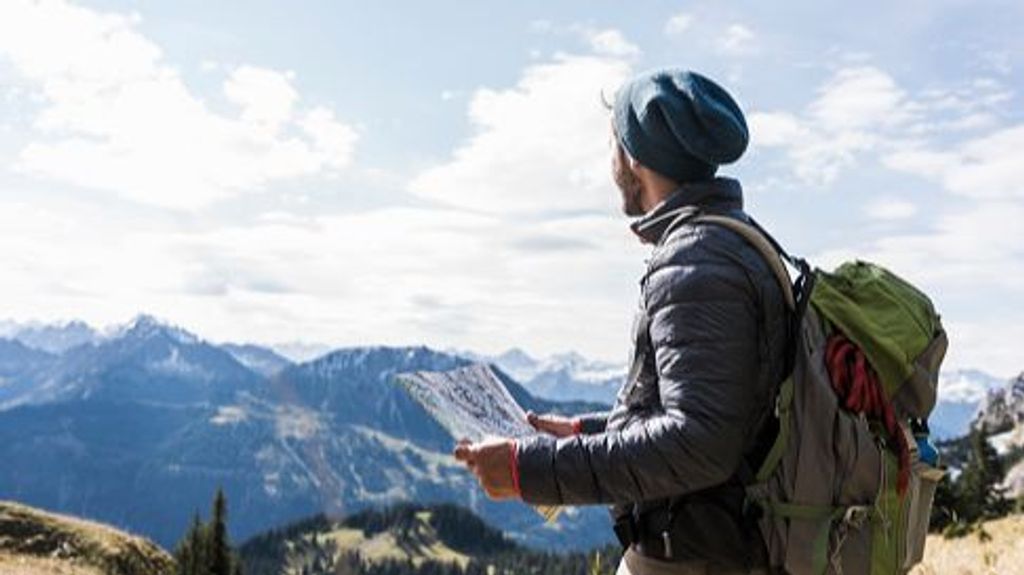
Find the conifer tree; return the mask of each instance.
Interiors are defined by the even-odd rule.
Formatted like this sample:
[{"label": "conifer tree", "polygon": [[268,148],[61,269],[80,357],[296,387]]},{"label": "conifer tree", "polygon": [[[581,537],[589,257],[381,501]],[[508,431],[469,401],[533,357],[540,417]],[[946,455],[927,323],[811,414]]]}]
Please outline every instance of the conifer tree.
[{"label": "conifer tree", "polygon": [[970,457],[967,465],[958,481],[961,494],[961,511],[964,521],[973,522],[983,519],[1003,516],[1009,511],[1010,505],[1005,496],[1005,489],[999,487],[1005,473],[1003,464],[997,452],[988,441],[987,434],[980,430],[972,430],[970,437]]},{"label": "conifer tree", "polygon": [[179,575],[209,575],[206,539],[207,528],[202,522],[198,514],[196,512],[187,532],[175,548],[175,555]]},{"label": "conifer tree", "polygon": [[199,515],[195,514],[188,530],[176,546],[174,553],[178,568],[177,575],[242,575],[241,561],[231,547],[228,535],[227,499],[222,489],[218,489],[213,502],[210,523],[203,523]]},{"label": "conifer tree", "polygon": [[222,489],[218,487],[213,504],[210,524],[208,528],[209,534],[209,566],[211,575],[232,575],[232,552],[229,541],[227,527],[227,504],[226,497]]}]

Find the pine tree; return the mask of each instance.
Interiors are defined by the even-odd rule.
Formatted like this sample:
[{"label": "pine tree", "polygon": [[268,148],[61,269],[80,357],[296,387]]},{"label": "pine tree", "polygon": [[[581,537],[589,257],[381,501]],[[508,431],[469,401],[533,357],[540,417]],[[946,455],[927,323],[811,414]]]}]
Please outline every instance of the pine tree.
[{"label": "pine tree", "polygon": [[226,497],[222,489],[218,488],[213,504],[211,521],[209,527],[209,566],[211,575],[232,575],[232,552],[228,538],[227,525],[227,504]]},{"label": "pine tree", "polygon": [[932,532],[941,531],[952,523],[959,521],[962,510],[962,496],[959,483],[955,483],[947,473],[936,486],[931,513],[929,528]]},{"label": "pine tree", "polygon": [[178,566],[178,575],[242,575],[242,563],[231,547],[228,534],[226,497],[222,489],[218,489],[212,505],[212,515],[209,523],[203,523],[198,513],[195,514],[188,530],[176,546],[174,555]]},{"label": "pine tree", "polygon": [[176,547],[175,554],[179,575],[209,575],[207,547],[207,526],[202,523],[198,514],[196,512],[188,530]]},{"label": "pine tree", "polygon": [[1003,464],[998,454],[988,441],[987,434],[979,430],[972,430],[970,438],[971,449],[969,461],[958,481],[961,494],[961,515],[966,522],[973,522],[983,519],[1003,516],[1009,511],[1010,505],[1005,496],[1005,490],[999,486],[1003,479],[1005,472]]}]

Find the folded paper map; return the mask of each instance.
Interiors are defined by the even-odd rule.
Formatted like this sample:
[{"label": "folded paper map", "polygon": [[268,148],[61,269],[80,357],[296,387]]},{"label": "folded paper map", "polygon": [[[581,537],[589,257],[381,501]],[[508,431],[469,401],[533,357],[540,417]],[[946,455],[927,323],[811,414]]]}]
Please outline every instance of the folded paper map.
[{"label": "folded paper map", "polygon": [[[452,437],[477,442],[494,437],[518,438],[538,434],[527,421],[525,412],[490,368],[484,364],[475,364],[466,367],[444,372],[417,372],[398,374],[397,379],[440,425],[446,429]],[[549,522],[554,522],[562,508],[554,506],[538,506],[537,511]]]}]

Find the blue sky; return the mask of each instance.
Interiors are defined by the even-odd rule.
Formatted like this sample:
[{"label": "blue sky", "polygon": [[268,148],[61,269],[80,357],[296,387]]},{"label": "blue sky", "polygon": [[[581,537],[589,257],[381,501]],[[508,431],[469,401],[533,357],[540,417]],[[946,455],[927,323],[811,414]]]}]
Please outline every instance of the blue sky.
[{"label": "blue sky", "polygon": [[118,323],[144,310],[217,340],[322,342],[332,345],[424,343],[493,353],[515,345],[541,355],[571,349],[604,359],[623,360],[645,250],[629,233],[608,175],[607,114],[599,100],[633,72],[676,64],[702,71],[729,87],[747,113],[753,140],[747,155],[721,172],[742,179],[750,211],[792,250],[825,267],[856,256],[888,265],[932,293],[953,338],[948,367],[978,367],[1006,377],[1024,369],[1024,161],[1024,109],[1021,105],[1024,7],[1018,2],[701,2],[151,2],[12,2],[0,3],[0,260],[4,262],[0,316],[21,320],[84,319],[96,324]]}]

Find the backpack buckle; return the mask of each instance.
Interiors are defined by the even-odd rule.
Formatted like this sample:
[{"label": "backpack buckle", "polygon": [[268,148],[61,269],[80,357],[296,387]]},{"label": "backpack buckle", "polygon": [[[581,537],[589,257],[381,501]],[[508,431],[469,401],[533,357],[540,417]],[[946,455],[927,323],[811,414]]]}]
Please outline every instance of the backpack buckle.
[{"label": "backpack buckle", "polygon": [[843,523],[856,529],[859,529],[870,516],[871,510],[870,506],[859,505],[847,507],[842,520]]}]

